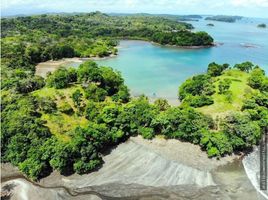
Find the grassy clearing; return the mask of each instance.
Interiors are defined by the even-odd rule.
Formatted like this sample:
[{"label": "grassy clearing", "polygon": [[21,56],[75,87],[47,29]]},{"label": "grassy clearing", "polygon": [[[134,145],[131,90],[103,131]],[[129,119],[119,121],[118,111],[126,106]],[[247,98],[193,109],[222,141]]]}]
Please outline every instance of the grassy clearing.
[{"label": "grassy clearing", "polygon": [[67,142],[71,139],[69,135],[68,136],[68,132],[76,128],[77,126],[86,127],[88,121],[87,119],[83,117],[79,117],[74,114],[75,115],[70,115],[72,116],[62,113],[59,112],[55,114],[43,114],[41,118],[47,122],[46,125],[50,129],[51,133],[55,135],[58,138],[62,140]]},{"label": "grassy clearing", "polygon": [[45,97],[49,97],[54,98],[58,96],[58,97],[65,96],[71,96],[74,92],[75,90],[80,89],[81,92],[83,92],[81,85],[73,85],[67,88],[61,89],[59,89],[45,87],[39,90],[37,90],[32,93],[34,96]]},{"label": "grassy clearing", "polygon": [[[42,113],[42,115],[41,119],[45,120],[46,122],[46,126],[50,129],[51,133],[55,135],[60,140],[68,142],[71,138],[67,133],[74,129],[78,126],[85,127],[87,126],[88,121],[85,117],[81,116],[79,116],[75,113],[71,114],[66,114],[59,111],[57,111],[57,112],[49,114],[45,113]],[[68,103],[72,108],[75,112],[77,109],[74,105],[73,101],[71,97],[74,92],[79,88],[82,93],[83,91],[80,85],[74,85],[68,88],[62,89],[49,88],[45,87],[39,90],[33,92],[33,95],[39,97],[49,97],[53,99],[56,103],[58,108],[64,104]]]},{"label": "grassy clearing", "polygon": [[[247,85],[247,80],[249,76],[249,74],[236,69],[232,69],[224,72],[224,74],[218,77],[216,77],[216,80],[214,84],[216,91],[216,93],[212,95],[214,102],[215,103],[209,106],[205,106],[197,109],[205,114],[211,115],[214,119],[217,117],[221,118],[227,115],[228,113],[236,111],[240,111],[243,104],[243,102],[247,97],[249,95],[254,92],[258,92]],[[227,99],[225,94],[219,94],[219,88],[218,86],[220,81],[225,79],[229,79],[232,81],[230,86],[231,96],[232,97],[230,103]]]}]

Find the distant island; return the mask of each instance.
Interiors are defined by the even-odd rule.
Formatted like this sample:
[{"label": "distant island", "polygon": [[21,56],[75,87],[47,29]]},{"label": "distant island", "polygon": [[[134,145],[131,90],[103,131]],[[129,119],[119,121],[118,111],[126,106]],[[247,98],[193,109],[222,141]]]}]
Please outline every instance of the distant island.
[{"label": "distant island", "polygon": [[209,20],[218,21],[232,23],[237,22],[235,21],[240,20],[244,17],[238,16],[231,16],[221,15],[218,15],[214,16],[206,17],[205,20]]},{"label": "distant island", "polygon": [[207,26],[212,26],[213,28],[214,24],[210,23],[208,23]]},{"label": "distant island", "polygon": [[266,24],[262,23],[257,26],[259,28],[266,28]]},{"label": "distant island", "polygon": [[147,16],[154,17],[161,17],[172,20],[181,21],[198,21],[203,18],[201,15],[182,15],[166,14],[157,14],[141,13],[136,13],[132,14],[126,13],[110,13],[107,15],[112,16],[142,16],[149,17]]}]

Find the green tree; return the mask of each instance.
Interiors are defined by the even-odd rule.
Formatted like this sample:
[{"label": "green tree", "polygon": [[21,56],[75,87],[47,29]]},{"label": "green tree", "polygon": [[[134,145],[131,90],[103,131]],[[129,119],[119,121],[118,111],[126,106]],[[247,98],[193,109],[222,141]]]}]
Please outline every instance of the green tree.
[{"label": "green tree", "polygon": [[61,174],[68,174],[73,173],[74,155],[76,149],[71,146],[73,145],[69,143],[65,143],[58,141],[59,142],[55,143],[54,147],[52,150],[51,159],[49,162],[51,166],[52,166],[54,170],[58,170]]},{"label": "green tree", "polygon": [[231,84],[231,80],[229,79],[225,79],[220,81],[219,80],[219,85],[218,86],[219,90],[219,94],[225,94],[229,89]]},{"label": "green tree", "polygon": [[48,76],[47,80],[46,80],[48,87],[56,87],[54,88],[59,89],[66,88],[68,86],[69,82],[69,74],[67,69],[63,68],[60,68],[55,71],[55,72]]},{"label": "green tree", "polygon": [[214,132],[204,131],[201,138],[200,143],[201,147],[207,151],[209,157],[218,157],[222,156],[226,154],[229,154],[233,152],[233,148],[229,139],[227,135],[223,132]]},{"label": "green tree", "polygon": [[187,80],[180,86],[179,91],[179,99],[182,100],[189,94],[194,96],[199,95],[212,95],[215,91],[214,87],[212,83],[212,80],[210,76],[203,74],[202,75],[198,75],[191,78]]},{"label": "green tree", "polygon": [[254,65],[252,65],[254,64],[248,61],[240,64],[236,64],[235,63],[234,68],[236,68],[242,71],[249,72],[251,71]]},{"label": "green tree", "polygon": [[188,105],[196,108],[204,106],[213,104],[214,102],[213,98],[211,96],[205,95],[198,95],[194,96],[190,95],[187,95],[182,104],[184,107],[184,105]]},{"label": "green tree", "polygon": [[45,82],[43,78],[39,76],[35,76],[31,78],[22,79],[17,82],[16,86],[15,86],[17,91],[20,93],[28,93],[39,89],[45,86]]},{"label": "green tree", "polygon": [[53,99],[49,97],[42,97],[37,99],[38,102],[38,106],[39,110],[45,113],[52,113],[56,111],[57,110],[57,106]]},{"label": "green tree", "polygon": [[164,111],[170,108],[171,107],[166,99],[162,99],[160,98],[156,100],[155,100],[154,104],[160,111]]},{"label": "green tree", "polygon": [[238,150],[242,150],[246,148],[253,146],[251,145],[256,145],[260,139],[261,135],[261,129],[257,122],[250,119],[248,115],[240,114],[232,114],[234,115],[227,116],[223,123],[222,123],[224,134],[225,132],[230,139],[230,140],[234,149]]},{"label": "green tree", "polygon": [[107,91],[97,86],[96,84],[92,83],[85,89],[85,96],[86,98],[97,102],[102,101],[104,101],[107,95],[108,95]]},{"label": "green tree", "polygon": [[74,104],[76,107],[80,107],[83,95],[79,89],[77,89],[72,95],[72,97]]},{"label": "green tree", "polygon": [[96,63],[92,61],[87,61],[85,62],[79,66],[77,73],[78,79],[79,82],[86,83],[95,82],[102,83],[103,79],[101,72]]},{"label": "green tree", "polygon": [[124,85],[120,85],[122,86],[119,86],[119,91],[115,94],[112,96],[112,98],[114,101],[118,101],[124,103],[130,102],[129,101],[130,99],[130,95],[128,87]]},{"label": "green tree", "polygon": [[208,66],[208,67],[207,71],[208,75],[213,76],[213,77],[220,76],[224,70],[228,68],[229,66],[230,65],[226,64],[221,65],[214,62],[212,64],[211,62]]},{"label": "green tree", "polygon": [[122,86],[124,82],[122,78],[120,73],[118,72],[114,72],[112,68],[108,67],[102,67],[100,68],[103,79],[101,87],[102,87],[107,91],[109,96],[111,96],[115,94],[119,91],[121,84]]},{"label": "green tree", "polygon": [[262,90],[263,86],[265,83],[266,80],[267,82],[267,77],[265,77],[265,73],[264,70],[263,70],[258,67],[254,68],[250,74],[250,76],[248,80],[248,84],[253,88],[255,89],[259,89]]}]

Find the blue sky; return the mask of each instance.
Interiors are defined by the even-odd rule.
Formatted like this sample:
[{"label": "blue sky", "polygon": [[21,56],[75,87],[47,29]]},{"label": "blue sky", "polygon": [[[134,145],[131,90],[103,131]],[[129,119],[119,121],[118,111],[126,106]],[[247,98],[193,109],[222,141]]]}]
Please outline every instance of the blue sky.
[{"label": "blue sky", "polygon": [[29,14],[38,14],[48,12],[89,12],[98,10],[104,12],[136,13],[138,12],[157,13],[182,14],[218,14],[237,15],[257,17],[268,18],[268,0],[43,0],[1,0],[1,7],[2,15]]}]

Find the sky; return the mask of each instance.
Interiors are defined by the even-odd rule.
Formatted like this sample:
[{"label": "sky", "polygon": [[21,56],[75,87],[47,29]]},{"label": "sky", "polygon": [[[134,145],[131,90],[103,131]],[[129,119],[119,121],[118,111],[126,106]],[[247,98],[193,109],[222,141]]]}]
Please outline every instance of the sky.
[{"label": "sky", "polygon": [[255,17],[268,18],[268,0],[1,0],[1,15],[4,16],[22,14],[38,14],[50,12],[84,12],[99,11],[107,13],[151,13],[174,14],[182,15],[187,14],[205,14],[214,15],[218,14],[233,15],[238,15],[248,17]]}]

